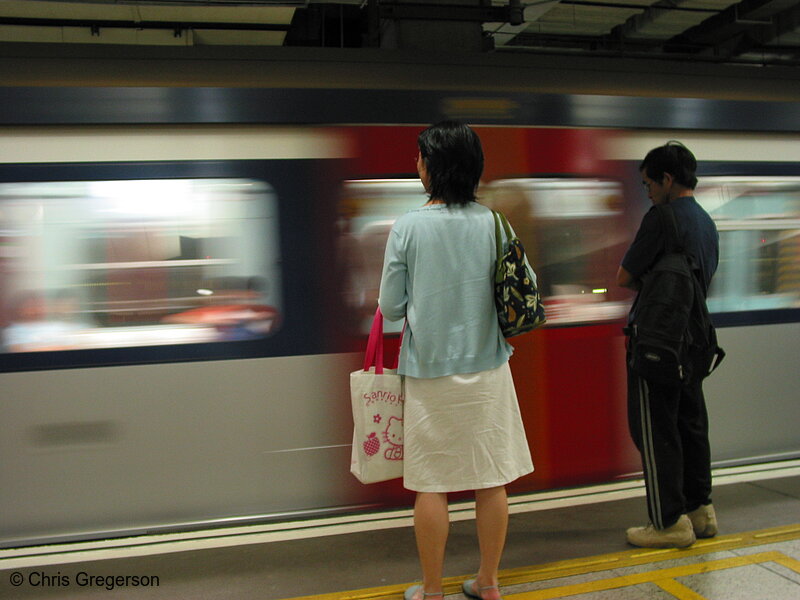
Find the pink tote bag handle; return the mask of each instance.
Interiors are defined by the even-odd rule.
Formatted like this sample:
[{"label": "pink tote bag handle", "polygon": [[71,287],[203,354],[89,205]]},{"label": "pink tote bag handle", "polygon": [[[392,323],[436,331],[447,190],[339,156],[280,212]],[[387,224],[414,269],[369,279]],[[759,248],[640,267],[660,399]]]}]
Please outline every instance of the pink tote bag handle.
[{"label": "pink tote bag handle", "polygon": [[[374,366],[376,374],[383,374],[384,368],[397,368],[397,363],[390,365],[384,365],[383,338],[383,316],[379,307],[376,310],[368,340],[363,369],[367,371]],[[401,346],[404,333],[406,324],[404,324],[400,339]],[[399,360],[399,351],[398,353],[398,362]]]},{"label": "pink tote bag handle", "polygon": [[368,371],[374,365],[376,374],[382,374],[384,369],[383,358],[383,317],[379,307],[378,307],[374,316],[365,354],[364,367],[364,371]]}]

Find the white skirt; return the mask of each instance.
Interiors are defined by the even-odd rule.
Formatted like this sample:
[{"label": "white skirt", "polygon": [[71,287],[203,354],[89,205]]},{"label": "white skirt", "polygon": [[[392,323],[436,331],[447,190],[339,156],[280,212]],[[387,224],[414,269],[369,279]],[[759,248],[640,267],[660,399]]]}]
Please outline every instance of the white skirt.
[{"label": "white skirt", "polygon": [[404,488],[420,492],[450,492],[502,486],[534,470],[523,426],[510,368],[507,361],[499,367],[477,373],[455,375],[429,379],[405,377],[404,434]]}]

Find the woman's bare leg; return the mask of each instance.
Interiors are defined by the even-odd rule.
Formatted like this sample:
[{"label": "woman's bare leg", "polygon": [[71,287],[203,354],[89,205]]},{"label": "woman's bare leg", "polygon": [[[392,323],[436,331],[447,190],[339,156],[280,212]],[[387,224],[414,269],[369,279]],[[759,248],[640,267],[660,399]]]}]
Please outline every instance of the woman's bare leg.
[{"label": "woman's bare leg", "polygon": [[[505,486],[491,488],[476,491],[476,519],[481,559],[475,585],[477,593],[482,588],[498,585],[498,573],[500,561],[505,544],[508,524],[508,504]],[[499,591],[485,589],[481,596],[486,600],[491,600],[499,597]]]},{"label": "woman's bare leg", "polygon": [[423,588],[426,593],[442,592],[442,576],[446,543],[449,531],[449,518],[447,498],[446,493],[427,493],[419,492],[416,497],[414,512],[414,525],[418,551],[423,575]]}]

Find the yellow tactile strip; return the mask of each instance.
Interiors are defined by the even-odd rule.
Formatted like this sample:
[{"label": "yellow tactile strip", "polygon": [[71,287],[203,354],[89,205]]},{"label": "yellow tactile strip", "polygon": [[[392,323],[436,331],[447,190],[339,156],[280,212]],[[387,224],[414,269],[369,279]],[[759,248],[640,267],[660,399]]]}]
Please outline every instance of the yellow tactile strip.
[{"label": "yellow tactile strip", "polygon": [[575,595],[621,588],[648,583],[656,584],[679,600],[705,600],[702,596],[675,580],[675,578],[732,568],[770,562],[776,562],[793,570],[800,574],[800,562],[779,552],[765,552],[751,555],[733,557],[628,575],[569,585],[507,595],[506,598],[517,600],[546,600],[564,598]]},{"label": "yellow tactile strip", "polygon": [[[724,536],[699,541],[687,549],[642,550],[638,549],[580,559],[575,559],[536,566],[504,570],[499,575],[501,587],[554,579],[702,555],[717,552],[800,539],[800,523],[774,528]],[[674,579],[678,577],[766,562],[775,562],[800,573],[800,562],[779,552],[766,552],[752,555],[728,558],[584,583],[506,595],[509,600],[541,600],[653,582],[679,600],[704,600],[701,596]],[[411,583],[301,597],[292,600],[397,600]],[[472,575],[444,579],[444,594],[460,593],[462,581]]]}]

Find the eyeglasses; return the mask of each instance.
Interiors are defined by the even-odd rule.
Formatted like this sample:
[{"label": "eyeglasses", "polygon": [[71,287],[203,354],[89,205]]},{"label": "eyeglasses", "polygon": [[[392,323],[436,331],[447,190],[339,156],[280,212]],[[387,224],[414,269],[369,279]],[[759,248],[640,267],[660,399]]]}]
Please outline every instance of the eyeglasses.
[{"label": "eyeglasses", "polygon": [[654,185],[663,185],[663,181],[659,182],[654,180],[647,180],[643,179],[642,182],[643,187],[649,192],[650,190],[651,192],[651,186]]}]

